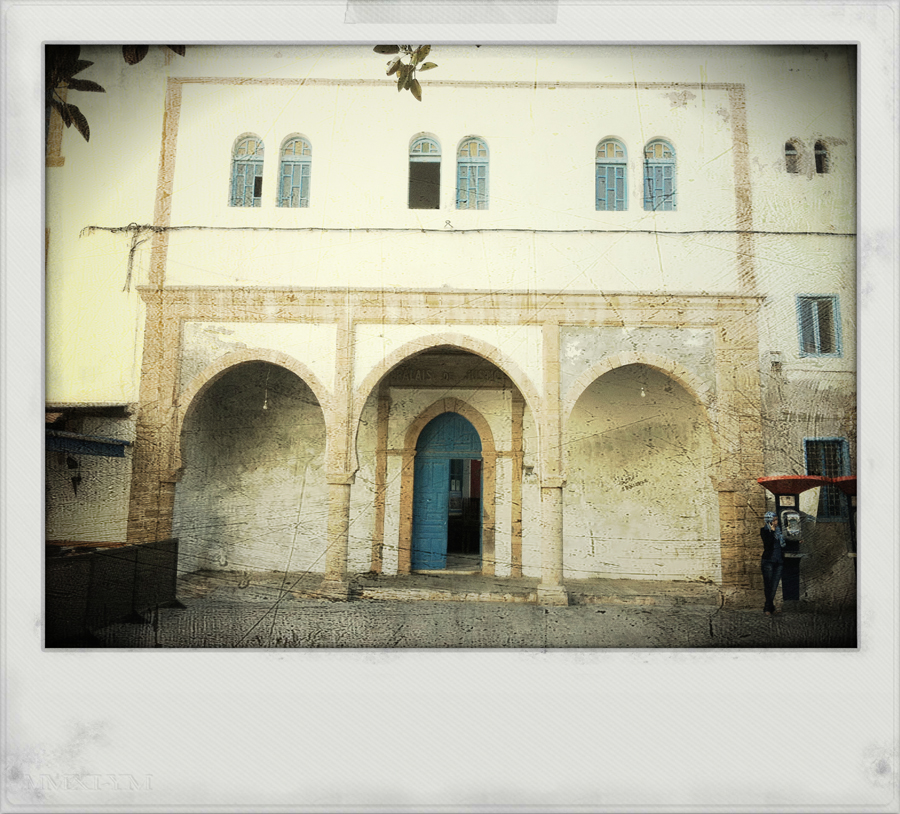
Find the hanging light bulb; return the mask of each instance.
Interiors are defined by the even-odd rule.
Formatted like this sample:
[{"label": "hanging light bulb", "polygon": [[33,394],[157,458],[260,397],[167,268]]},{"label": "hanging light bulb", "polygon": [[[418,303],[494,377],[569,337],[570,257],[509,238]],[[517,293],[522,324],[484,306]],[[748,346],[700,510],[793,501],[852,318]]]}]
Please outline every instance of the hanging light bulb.
[{"label": "hanging light bulb", "polygon": [[262,407],[262,411],[267,411],[268,407],[268,383],[270,370],[267,369],[267,372],[265,384],[264,403]]},{"label": "hanging light bulb", "polygon": [[642,385],[641,386],[640,394],[642,398],[646,397],[645,387]]}]

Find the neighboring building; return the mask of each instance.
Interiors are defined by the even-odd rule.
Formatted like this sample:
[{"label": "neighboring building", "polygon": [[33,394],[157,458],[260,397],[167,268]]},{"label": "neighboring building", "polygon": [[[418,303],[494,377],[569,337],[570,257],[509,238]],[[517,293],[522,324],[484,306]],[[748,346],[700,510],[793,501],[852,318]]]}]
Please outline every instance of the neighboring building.
[{"label": "neighboring building", "polygon": [[[348,573],[443,569],[469,558],[484,575],[540,577],[540,601],[565,602],[565,584],[591,577],[710,581],[729,587],[757,587],[765,475],[855,473],[855,50],[844,46],[627,47],[435,46],[431,56],[440,68],[422,76],[423,102],[398,92],[370,47],[189,46],[183,58],[153,48],[144,63],[128,68],[115,47],[82,50],[96,64],[83,73],[108,92],[78,95],[93,132],[90,143],[50,122],[47,176],[47,408],[70,418],[80,409],[117,404],[97,433],[134,442],[88,512],[129,543],[178,537],[182,569],[321,571],[333,596],[346,596]],[[831,602],[856,589],[844,505],[824,490],[803,573],[805,597]],[[72,495],[63,460],[50,458],[48,539],[87,540],[102,533],[86,521],[76,529],[53,507],[108,475],[83,463],[81,489]]]}]

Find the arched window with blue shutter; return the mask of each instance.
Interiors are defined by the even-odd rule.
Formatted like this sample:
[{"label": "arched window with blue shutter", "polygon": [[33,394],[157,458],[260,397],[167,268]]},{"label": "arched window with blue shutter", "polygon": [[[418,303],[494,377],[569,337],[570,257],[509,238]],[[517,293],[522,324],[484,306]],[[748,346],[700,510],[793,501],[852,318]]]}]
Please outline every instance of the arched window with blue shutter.
[{"label": "arched window with blue shutter", "polygon": [[674,210],[676,205],[675,151],[668,141],[657,139],[648,143],[644,150],[644,209],[648,211],[661,211]]},{"label": "arched window with blue shutter", "polygon": [[264,145],[261,139],[252,134],[240,137],[235,144],[233,151],[230,205],[240,207],[261,207]]},{"label": "arched window with blue shutter", "polygon": [[310,195],[311,153],[311,146],[308,140],[299,136],[290,136],[284,142],[281,149],[281,163],[279,201],[279,207],[309,207]]},{"label": "arched window with blue shutter", "polygon": [[409,180],[408,205],[410,209],[438,209],[440,205],[440,176],[441,150],[439,142],[431,136],[422,136],[415,139],[410,147],[409,162]]},{"label": "arched window with blue shutter", "polygon": [[598,144],[596,152],[596,211],[624,211],[627,207],[627,154],[624,144],[616,139],[605,139]]},{"label": "arched window with blue shutter", "polygon": [[456,209],[488,209],[488,173],[489,159],[487,146],[484,140],[476,137],[468,137],[460,143],[457,154],[457,192]]}]

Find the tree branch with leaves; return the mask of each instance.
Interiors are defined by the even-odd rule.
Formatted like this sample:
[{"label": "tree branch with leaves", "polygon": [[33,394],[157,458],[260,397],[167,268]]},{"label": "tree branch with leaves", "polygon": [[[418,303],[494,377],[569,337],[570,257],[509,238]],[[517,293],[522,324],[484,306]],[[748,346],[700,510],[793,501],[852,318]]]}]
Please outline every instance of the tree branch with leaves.
[{"label": "tree branch with leaves", "polygon": [[416,71],[425,71],[437,67],[436,63],[424,61],[431,49],[430,45],[379,45],[374,48],[375,53],[390,55],[398,55],[387,63],[387,76],[397,75],[397,91],[409,90],[418,101],[422,101],[422,91],[421,86],[416,76]]},{"label": "tree branch with leaves", "polygon": [[[86,118],[77,106],[68,102],[68,93],[62,95],[61,90],[105,93],[105,89],[96,82],[75,76],[94,64],[90,61],[80,59],[80,45],[47,45],[45,51],[45,106],[56,110],[67,128],[74,125],[87,142],[90,137],[90,129]],[[123,45],[122,49],[125,62],[131,66],[138,63],[148,54],[149,45]],[[185,53],[185,46],[170,46],[165,46],[182,57]]]}]

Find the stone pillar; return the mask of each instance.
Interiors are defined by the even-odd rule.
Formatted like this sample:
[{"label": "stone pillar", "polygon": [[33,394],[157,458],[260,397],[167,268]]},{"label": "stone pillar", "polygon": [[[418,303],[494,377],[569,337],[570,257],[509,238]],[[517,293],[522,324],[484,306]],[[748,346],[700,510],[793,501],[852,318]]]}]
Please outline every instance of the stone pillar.
[{"label": "stone pillar", "polygon": [[544,391],[541,448],[541,496],[542,508],[541,551],[542,575],[537,594],[539,604],[568,605],[568,595],[562,584],[563,570],[563,489],[565,484],[562,447],[560,352],[560,328],[558,323],[553,322],[542,325]]},{"label": "stone pillar", "polygon": [[334,474],[330,473],[327,477],[329,487],[328,492],[329,500],[328,511],[326,568],[325,579],[320,590],[323,596],[330,599],[345,600],[349,599],[349,584],[347,570],[351,486],[356,475],[343,473]]},{"label": "stone pillar", "polygon": [[563,570],[563,491],[564,481],[560,478],[545,478],[541,485],[542,544],[541,555],[541,581],[538,586],[537,593],[539,603],[549,605],[568,605],[568,595],[562,584]]},{"label": "stone pillar", "polygon": [[326,598],[346,601],[349,597],[349,584],[347,572],[349,537],[351,487],[357,470],[353,426],[353,386],[354,328],[352,308],[348,294],[344,313],[338,324],[336,343],[336,363],[334,383],[335,404],[326,429],[326,451],[329,504],[328,512],[326,574],[320,590]]}]

